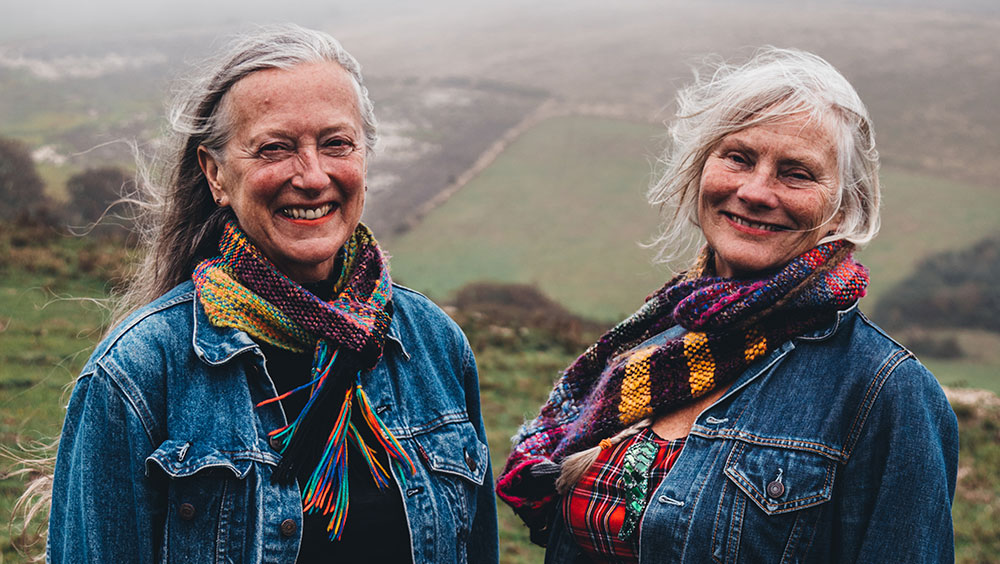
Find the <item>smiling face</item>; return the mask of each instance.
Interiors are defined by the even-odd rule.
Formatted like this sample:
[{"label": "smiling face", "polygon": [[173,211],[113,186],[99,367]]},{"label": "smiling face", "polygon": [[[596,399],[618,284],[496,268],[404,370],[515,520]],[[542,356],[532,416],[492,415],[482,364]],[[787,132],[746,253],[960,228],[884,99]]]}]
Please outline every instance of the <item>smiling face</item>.
[{"label": "smiling face", "polygon": [[300,283],[320,281],[330,276],[338,252],[358,225],[363,211],[365,196],[366,152],[356,89],[350,74],[334,62],[301,63],[289,69],[268,69],[255,72],[236,83],[228,94],[226,103],[233,134],[217,161],[203,146],[197,155],[216,201],[222,206],[231,206],[242,229],[268,259],[287,276]]},{"label": "smiling face", "polygon": [[703,167],[700,182],[698,215],[700,226],[709,246],[714,250],[716,275],[726,277],[753,278],[784,266],[795,257],[816,246],[820,239],[836,229],[839,220],[833,210],[839,183],[836,144],[831,125],[825,120],[810,120],[806,115],[796,115],[778,123],[757,125],[725,136],[712,150]]}]

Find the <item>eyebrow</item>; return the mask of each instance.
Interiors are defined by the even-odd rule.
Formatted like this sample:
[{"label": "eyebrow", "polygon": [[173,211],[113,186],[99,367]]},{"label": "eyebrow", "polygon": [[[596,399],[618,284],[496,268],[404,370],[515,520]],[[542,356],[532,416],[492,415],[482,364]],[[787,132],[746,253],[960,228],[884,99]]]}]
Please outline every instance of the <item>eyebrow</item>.
[{"label": "eyebrow", "polygon": [[[815,171],[821,168],[821,160],[814,157],[808,154],[800,154],[781,158],[778,163],[802,166],[811,170]],[[760,152],[749,145],[740,139],[731,138],[723,141],[719,144],[719,149],[727,148],[736,149],[751,155],[756,158]]]},{"label": "eyebrow", "polygon": [[[352,125],[346,122],[331,125],[323,128],[318,131],[318,136],[321,137],[332,134],[347,132],[354,136],[360,137],[363,136],[363,132],[357,129]],[[261,131],[249,137],[249,141],[253,144],[259,142],[262,138],[271,137],[277,137],[287,139],[291,139],[298,136],[291,135],[285,130],[274,128],[270,128]]]}]

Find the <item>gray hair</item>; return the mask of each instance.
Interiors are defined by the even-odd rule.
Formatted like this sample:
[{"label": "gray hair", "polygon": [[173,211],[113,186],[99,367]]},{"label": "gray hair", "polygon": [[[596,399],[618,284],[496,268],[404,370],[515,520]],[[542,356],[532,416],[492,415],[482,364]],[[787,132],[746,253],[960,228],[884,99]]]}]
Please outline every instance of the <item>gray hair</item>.
[{"label": "gray hair", "polygon": [[198,161],[198,147],[203,146],[221,162],[224,148],[233,134],[227,101],[228,94],[236,83],[257,71],[274,68],[286,69],[305,63],[326,61],[337,63],[352,77],[357,94],[366,152],[371,155],[377,142],[377,123],[372,102],[364,85],[359,63],[329,34],[289,24],[263,27],[234,38],[219,55],[205,63],[203,75],[180,88],[169,112],[171,135],[166,144],[162,159],[146,160],[137,150],[138,192],[130,201],[140,210],[137,220],[144,256],[112,316],[118,321],[131,310],[148,302],[189,278],[198,261],[217,254],[216,245],[225,221],[233,215],[230,209],[216,206]]},{"label": "gray hair", "polygon": [[[180,91],[169,113],[172,133],[166,144],[163,159],[148,159],[135,146],[138,174],[136,193],[119,200],[134,205],[143,258],[133,272],[123,294],[113,302],[112,327],[134,309],[158,297],[189,278],[198,261],[217,254],[216,246],[224,223],[231,215],[231,211],[216,206],[198,161],[197,149],[203,145],[218,158],[232,134],[225,106],[226,95],[237,82],[256,71],[272,68],[287,69],[302,63],[325,61],[337,63],[350,74],[356,87],[367,153],[373,151],[377,138],[373,105],[364,86],[358,62],[330,35],[293,25],[283,25],[263,28],[234,39],[221,56],[206,65],[206,75]],[[51,503],[55,443],[36,447],[28,457],[13,456],[22,468],[13,474],[35,474],[15,506],[14,515],[23,514],[23,532],[46,516]],[[47,531],[40,525],[42,539],[37,546],[43,546]],[[45,554],[38,553],[30,560],[39,562]]]},{"label": "gray hair", "polygon": [[727,135],[758,125],[778,122],[803,112],[813,119],[834,124],[839,172],[839,187],[834,203],[841,220],[837,229],[819,243],[845,239],[861,247],[877,235],[879,227],[880,186],[878,177],[879,161],[869,114],[857,93],[844,76],[825,60],[813,54],[799,50],[763,47],[742,65],[728,64],[720,60],[707,60],[708,73],[702,73],[695,69],[695,82],[677,92],[677,115],[669,128],[670,144],[660,160],[662,172],[647,193],[650,204],[660,208],[662,216],[661,232],[649,245],[657,249],[656,262],[669,262],[683,255],[702,240],[698,217],[698,198],[702,169],[712,150]]}]

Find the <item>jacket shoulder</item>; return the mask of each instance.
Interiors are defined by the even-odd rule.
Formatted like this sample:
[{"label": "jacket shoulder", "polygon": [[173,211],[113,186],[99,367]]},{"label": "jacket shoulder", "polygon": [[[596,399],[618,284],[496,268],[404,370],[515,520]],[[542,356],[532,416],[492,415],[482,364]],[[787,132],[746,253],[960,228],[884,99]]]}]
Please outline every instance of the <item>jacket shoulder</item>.
[{"label": "jacket shoulder", "polygon": [[850,337],[841,362],[852,368],[845,372],[858,400],[858,406],[844,447],[846,453],[851,454],[866,427],[898,427],[908,420],[913,424],[913,417],[919,412],[934,426],[950,427],[954,419],[953,411],[937,379],[911,351],[891,337],[885,331],[859,311],[855,317],[848,333]]},{"label": "jacket shoulder", "polygon": [[192,304],[195,298],[193,282],[184,282],[162,296],[133,312],[108,332],[96,347],[83,371],[86,374],[95,364],[108,356],[131,350],[139,343],[139,351],[144,348],[142,344],[167,341],[174,342],[182,335],[186,335],[189,343],[193,325]]},{"label": "jacket shoulder", "polygon": [[421,334],[432,339],[443,339],[453,341],[459,341],[467,346],[467,341],[462,331],[455,321],[443,310],[426,296],[415,290],[393,283],[394,324],[401,333],[400,338],[406,342],[406,338]]}]

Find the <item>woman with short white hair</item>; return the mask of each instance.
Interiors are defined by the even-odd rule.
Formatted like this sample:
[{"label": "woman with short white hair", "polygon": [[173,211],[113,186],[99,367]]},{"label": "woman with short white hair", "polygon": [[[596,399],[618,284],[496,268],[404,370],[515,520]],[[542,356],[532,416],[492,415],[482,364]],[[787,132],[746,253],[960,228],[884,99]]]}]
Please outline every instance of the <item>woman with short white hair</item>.
[{"label": "woman with short white hair", "polygon": [[641,309],[604,335],[563,373],[536,419],[521,427],[496,491],[531,528],[534,541],[547,545],[546,562],[951,562],[954,548],[950,508],[956,481],[958,443],[956,418],[936,380],[916,358],[867,319],[857,307],[869,283],[868,270],[853,259],[853,250],[873,239],[879,228],[878,156],[868,112],[849,82],[824,59],[802,51],[766,48],[741,65],[718,63],[680,92],[662,177],[650,190],[649,201],[663,211],[665,225],[657,241],[660,259],[675,259],[695,241],[703,244],[694,264],[649,297]]}]

